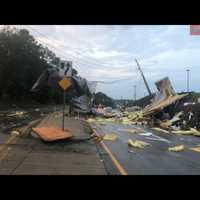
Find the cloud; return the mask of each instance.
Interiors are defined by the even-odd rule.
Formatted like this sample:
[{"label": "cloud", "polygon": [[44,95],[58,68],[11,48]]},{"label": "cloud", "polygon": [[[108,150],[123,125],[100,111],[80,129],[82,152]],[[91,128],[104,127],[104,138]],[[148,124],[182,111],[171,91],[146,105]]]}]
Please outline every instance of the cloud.
[{"label": "cloud", "polygon": [[135,75],[134,73],[130,72],[131,71],[125,68],[116,69],[112,69],[108,68],[110,69],[92,69],[86,73],[86,77],[87,75],[88,79],[103,80],[105,80],[110,79],[108,80],[118,79],[134,77]]},{"label": "cloud", "polygon": [[97,51],[89,52],[91,53],[87,55],[93,58],[100,59],[105,59],[113,57],[124,56],[131,55],[127,52],[122,52],[114,50],[109,51],[95,50]]},{"label": "cloud", "polygon": [[[136,57],[139,61],[150,86],[154,90],[154,82],[162,77],[169,76],[177,90],[183,90],[185,87],[185,69],[190,66],[192,75],[191,85],[194,89],[199,90],[198,85],[198,75],[200,71],[199,65],[200,43],[200,36],[192,37],[189,33],[189,26],[181,25],[164,25],[126,26],[112,25],[114,26],[96,25],[89,25],[85,26],[81,25],[76,26],[70,25],[61,26],[59,25],[51,26],[38,25],[30,26],[20,25],[19,28],[28,28],[33,35],[41,41],[48,44],[50,48],[59,56],[64,59],[68,59],[73,61],[74,67],[78,70],[80,75],[92,80],[113,80],[125,78],[133,79],[134,84],[138,84],[138,95],[142,96],[146,90],[140,74],[137,69],[138,68],[134,60]],[[109,85],[101,85],[100,88],[103,92],[108,92],[108,95],[119,98],[121,95],[132,98],[132,83],[124,81],[119,84]],[[39,31],[42,35],[37,33],[35,30]]]}]

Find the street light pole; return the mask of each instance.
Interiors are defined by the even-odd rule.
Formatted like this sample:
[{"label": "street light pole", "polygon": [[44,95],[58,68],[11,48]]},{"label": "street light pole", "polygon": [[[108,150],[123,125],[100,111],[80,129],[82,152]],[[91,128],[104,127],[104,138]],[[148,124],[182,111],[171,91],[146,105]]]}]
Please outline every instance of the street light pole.
[{"label": "street light pole", "polygon": [[189,92],[189,74],[190,70],[189,69],[185,70],[187,71],[187,92]]}]

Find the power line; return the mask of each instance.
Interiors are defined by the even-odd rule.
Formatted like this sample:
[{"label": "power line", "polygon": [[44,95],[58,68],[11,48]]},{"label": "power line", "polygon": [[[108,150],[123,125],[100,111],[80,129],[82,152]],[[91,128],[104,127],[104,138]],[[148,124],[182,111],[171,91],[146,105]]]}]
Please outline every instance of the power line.
[{"label": "power line", "polygon": [[[52,46],[50,47],[57,50],[55,51],[59,50],[59,53],[58,54],[63,56],[61,57],[63,57],[68,60],[69,58],[66,58],[66,55],[69,55],[70,58],[72,58],[72,61],[74,58],[75,62],[76,62],[80,64],[87,65],[87,66],[90,65],[95,65],[90,61],[91,62],[86,61],[86,58],[85,60],[82,58],[76,57],[67,53],[62,50],[64,49],[60,49],[58,48],[62,46],[65,47],[74,48],[66,45],[62,45],[57,42],[53,42],[55,43],[59,46],[56,47],[52,45],[52,43],[50,44],[48,43],[47,47],[48,46]],[[45,40],[46,38],[48,42],[49,41],[51,40],[40,32],[36,30],[29,26],[26,27],[28,27],[33,31],[38,34],[45,38]],[[37,38],[37,40],[41,42],[42,43],[43,43],[47,44],[46,42],[42,41],[41,40]],[[78,54],[82,54],[82,52],[80,51],[72,51],[74,52],[78,52]],[[96,63],[94,64],[99,66],[99,65],[103,63],[98,64],[100,63],[94,62]],[[105,68],[105,65],[104,66]]]},{"label": "power line", "polygon": [[[70,56],[73,60],[74,58],[74,57],[70,55],[69,57],[66,57],[67,53],[66,53],[58,48],[52,45],[41,40],[37,38],[36,40],[37,40],[42,43],[46,45],[47,47],[50,46],[51,46],[51,49],[53,49],[57,51],[60,51],[56,54],[59,55],[65,59],[69,60],[69,58]],[[83,64],[84,65],[88,65],[88,63],[80,61],[79,61],[75,59],[77,63]],[[80,58],[79,60],[81,60]]]},{"label": "power line", "polygon": [[[83,42],[83,40],[79,40],[81,39],[76,37],[76,38],[73,36],[75,35],[71,35],[67,32],[65,32],[66,35],[67,33],[70,37],[75,38],[75,40],[77,40],[81,42]],[[128,29],[124,27],[126,26],[122,26],[122,27],[117,25],[112,25],[116,27],[117,26],[119,31],[121,27],[121,30],[126,30]],[[73,48],[71,47],[67,45],[64,45],[60,44],[64,47],[67,47]],[[78,50],[79,49],[72,47],[74,48],[72,49],[77,49],[77,52],[81,52],[82,54],[82,52]],[[43,35],[44,37],[43,33],[42,33],[37,30],[37,32]],[[29,27],[33,29],[35,29],[33,27],[26,25]],[[113,26],[108,26],[111,27]],[[36,32],[36,29],[35,30]],[[88,47],[87,48],[88,50]]]},{"label": "power line", "polygon": [[[47,43],[49,42],[45,42],[41,40],[39,41],[46,44],[47,44],[57,50],[58,50],[63,53],[67,55],[71,55],[69,56],[72,57],[72,58],[81,60],[81,59],[72,55],[65,52],[63,51],[65,50],[58,48],[60,47],[52,46],[54,45]],[[45,38],[50,41],[50,39],[45,36],[41,35],[38,31],[34,30],[31,28],[31,30]],[[58,46],[62,46],[56,42],[53,43],[57,43]],[[38,37],[37,40],[39,40]]]},{"label": "power line", "polygon": [[128,79],[123,79],[111,81],[96,81],[96,82],[104,84],[112,84],[123,81],[130,80],[132,79],[130,78]]},{"label": "power line", "polygon": [[[111,64],[107,63],[101,61],[101,63],[98,63],[98,61],[93,61],[93,63],[91,62],[91,58],[87,58],[83,59],[84,58],[77,57],[68,53],[72,58],[82,60],[87,62],[88,65],[88,63],[98,65],[99,65],[103,64],[105,68],[105,65],[109,65]],[[46,39],[50,41],[52,40],[50,39],[44,34],[32,27],[28,25],[25,26],[28,27],[33,31]],[[55,43],[59,46],[70,48],[76,49],[76,48],[66,45],[61,44],[57,42],[54,39],[54,43]],[[74,50],[72,51],[81,55],[83,54],[83,51]],[[114,27],[118,27],[120,31],[119,27],[121,28],[123,29],[124,27],[127,31],[127,26],[121,26],[113,25]],[[67,54],[67,53],[60,49],[58,50],[61,51],[65,54]],[[130,61],[125,64],[129,64],[133,62],[131,61]],[[75,38],[75,39],[80,41],[82,42],[79,38]],[[54,46],[55,49],[57,49],[59,48]],[[152,61],[153,63],[158,62],[156,61]],[[44,43],[44,41],[40,41],[43,43]],[[72,35],[69,36],[73,37]],[[129,24],[128,27],[130,27]],[[50,46],[52,46],[51,44]],[[131,57],[130,59],[132,59]],[[124,63],[123,64],[124,66]]]},{"label": "power line", "polygon": [[[85,58],[85,59],[68,54],[69,55],[73,58],[76,59],[82,60],[83,61],[88,63],[86,64],[90,63],[91,65],[95,65],[93,64],[100,66],[98,65],[103,65],[104,68],[105,66],[106,65],[110,66],[110,64],[105,62],[98,63],[98,61],[93,61],[93,62],[92,64],[91,58]],[[32,30],[40,35],[50,41],[50,40],[47,36],[35,29],[30,26],[26,25],[28,27]],[[61,46],[73,49],[75,48],[67,45],[59,44],[59,43],[55,41],[53,42],[58,44],[57,45],[61,47]],[[82,51],[73,50],[73,52],[78,53],[80,56],[82,53]],[[133,62],[131,61],[130,61],[125,64],[129,64]],[[153,63],[157,63],[157,61],[152,61]],[[67,54],[66,52],[63,53]],[[150,65],[145,65],[148,66]],[[55,48],[57,48],[56,46]],[[132,59],[131,57],[130,59]],[[76,39],[77,41],[77,38]],[[80,42],[80,39],[79,40]]]},{"label": "power line", "polygon": [[[82,57],[82,60],[84,60],[92,64],[96,64],[100,65],[104,64],[102,65],[111,65],[109,64],[104,62],[98,63],[98,62],[93,60],[92,62],[91,59],[88,61],[89,57],[87,60],[87,58],[83,59]],[[30,29],[36,32],[40,35],[48,40],[50,40],[47,36],[35,29],[29,26],[28,26]],[[56,42],[58,46],[59,45],[61,48],[61,46],[67,48],[72,48],[70,49],[74,48],[73,49],[75,48],[67,45],[60,44],[58,42],[54,41],[55,44]],[[83,51],[74,50],[72,51],[80,55],[83,55]],[[81,59],[78,57],[72,56],[75,58]]]},{"label": "power line", "polygon": [[[50,48],[54,48],[54,50],[62,52],[64,55],[65,53],[64,58],[66,55],[70,55],[68,56],[71,57],[76,60],[77,59],[82,60],[84,59],[79,58],[69,54],[69,53],[64,52],[64,50],[54,46],[53,45],[43,41],[37,38],[37,40],[38,40],[42,43],[47,44],[45,45],[49,44],[47,45],[52,47]],[[84,64],[82,63],[86,64],[90,64],[92,63],[86,62],[85,63],[83,62],[80,63]],[[45,37],[46,39],[50,41],[49,39]],[[59,46],[61,45],[59,44],[58,44]],[[34,31],[36,32],[35,29]],[[42,37],[44,37],[43,35]]]},{"label": "power line", "polygon": [[[79,64],[89,66],[87,65],[91,66],[89,65],[95,65],[90,62],[81,61],[84,59],[76,58],[75,56],[71,55],[68,54],[69,55],[69,57],[70,57],[75,60],[75,63],[76,61],[78,65]],[[65,52],[57,47],[53,46],[54,49],[58,49],[58,50],[63,53],[62,55],[60,52],[59,54],[66,59],[70,59],[65,57],[67,55],[63,55],[64,54],[66,54],[68,53],[65,53]],[[50,39],[48,38],[42,34],[39,33],[38,31],[34,30],[34,31],[41,35],[42,35],[42,37],[44,37],[48,40]],[[36,39],[42,42],[42,43],[46,43],[45,42],[38,39]],[[52,44],[50,45],[51,44],[47,44],[52,47]],[[98,64],[94,64],[98,66],[100,65]],[[59,43],[58,46],[61,46]],[[33,30],[32,28],[29,29]]]},{"label": "power line", "polygon": [[[120,79],[122,80],[117,80],[108,82],[104,81],[97,81],[95,82],[106,84],[112,84],[116,82],[127,80],[131,80],[129,79]],[[60,52],[59,55],[63,55],[61,56],[68,60],[70,58],[65,57],[65,55],[61,54]],[[46,43],[44,42],[37,38],[37,40],[43,43]],[[49,44],[48,45],[53,47],[53,49],[57,49],[55,47]],[[83,63],[83,62],[78,61],[78,63],[83,64]],[[85,65],[86,64],[88,63],[84,63]]]},{"label": "power line", "polygon": [[[52,45],[51,45],[47,43],[46,45],[46,42],[44,42],[37,38],[36,40],[37,40],[42,43],[45,43],[45,45],[53,47],[51,48],[54,49],[54,50],[59,48],[56,48]],[[66,57],[67,56],[59,52],[58,55],[59,55],[68,60],[70,59]],[[88,63],[82,62],[78,60],[75,62],[79,63],[77,64],[88,65]],[[61,51],[64,53],[66,52]],[[107,83],[108,82],[104,83],[107,84]]]}]

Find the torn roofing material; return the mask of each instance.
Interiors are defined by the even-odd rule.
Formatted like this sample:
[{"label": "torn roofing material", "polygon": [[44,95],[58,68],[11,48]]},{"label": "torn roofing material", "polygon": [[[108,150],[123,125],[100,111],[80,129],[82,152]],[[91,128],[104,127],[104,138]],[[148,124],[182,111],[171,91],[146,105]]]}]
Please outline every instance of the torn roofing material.
[{"label": "torn roofing material", "polygon": [[155,95],[154,99],[152,99],[152,103],[146,106],[143,111],[144,112],[144,116],[146,116],[162,110],[166,107],[179,100],[183,98],[189,94],[184,94],[180,95],[176,94],[176,93],[174,90],[168,77],[165,77],[165,78],[155,83],[157,88],[159,92]]}]

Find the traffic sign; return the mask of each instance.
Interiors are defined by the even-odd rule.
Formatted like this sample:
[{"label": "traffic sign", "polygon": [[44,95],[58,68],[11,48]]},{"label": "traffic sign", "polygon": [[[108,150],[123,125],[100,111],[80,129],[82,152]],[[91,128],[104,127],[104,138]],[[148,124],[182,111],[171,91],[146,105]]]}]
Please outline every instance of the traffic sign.
[{"label": "traffic sign", "polygon": [[66,90],[71,86],[71,82],[69,78],[63,78],[62,80],[58,82],[58,83],[63,90],[64,90],[63,93],[63,113],[62,128],[64,132],[64,125],[65,111],[65,100],[66,102],[65,98],[66,94]]},{"label": "traffic sign", "polygon": [[68,89],[71,85],[71,81],[69,79],[65,78],[62,79],[62,80],[58,82],[58,83],[63,90],[64,90]]}]

